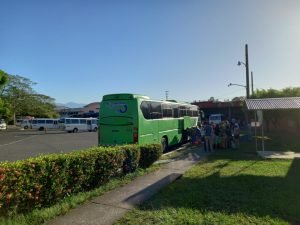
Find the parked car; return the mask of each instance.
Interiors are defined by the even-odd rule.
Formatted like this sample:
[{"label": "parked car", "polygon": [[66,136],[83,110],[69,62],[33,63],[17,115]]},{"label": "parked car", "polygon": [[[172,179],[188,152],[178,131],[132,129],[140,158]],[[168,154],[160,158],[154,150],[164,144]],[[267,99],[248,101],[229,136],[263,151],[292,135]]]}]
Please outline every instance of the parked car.
[{"label": "parked car", "polygon": [[0,122],[0,130],[6,130],[7,128],[7,123],[6,125],[5,120],[1,119]]}]

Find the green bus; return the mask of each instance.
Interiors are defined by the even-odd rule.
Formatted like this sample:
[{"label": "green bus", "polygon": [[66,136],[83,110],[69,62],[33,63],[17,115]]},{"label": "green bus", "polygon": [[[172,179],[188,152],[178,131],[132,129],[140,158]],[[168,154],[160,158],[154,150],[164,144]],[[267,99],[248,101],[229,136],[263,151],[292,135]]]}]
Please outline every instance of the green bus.
[{"label": "green bus", "polygon": [[174,101],[161,101],[151,100],[149,97],[135,94],[111,94],[107,95],[104,95],[100,105],[99,116],[98,144],[103,146],[127,144],[133,143],[140,144],[151,144],[156,143],[162,145],[163,151],[166,151],[168,147],[182,142],[188,139],[188,130],[197,125],[199,114],[198,107],[187,103],[178,103]]}]

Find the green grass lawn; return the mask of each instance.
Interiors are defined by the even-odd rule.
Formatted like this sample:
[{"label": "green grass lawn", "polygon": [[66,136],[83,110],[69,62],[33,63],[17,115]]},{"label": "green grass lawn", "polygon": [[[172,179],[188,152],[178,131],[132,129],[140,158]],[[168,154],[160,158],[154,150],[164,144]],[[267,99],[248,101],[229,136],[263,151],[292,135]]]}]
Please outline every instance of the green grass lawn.
[{"label": "green grass lawn", "polygon": [[117,224],[198,224],[291,224],[296,224],[300,223],[300,159],[290,160],[263,160],[257,157],[256,153],[246,148],[249,144],[242,143],[240,150],[221,150],[215,154],[210,156],[209,159],[195,166],[190,170],[180,179],[163,190],[137,209],[134,210],[125,215]]}]

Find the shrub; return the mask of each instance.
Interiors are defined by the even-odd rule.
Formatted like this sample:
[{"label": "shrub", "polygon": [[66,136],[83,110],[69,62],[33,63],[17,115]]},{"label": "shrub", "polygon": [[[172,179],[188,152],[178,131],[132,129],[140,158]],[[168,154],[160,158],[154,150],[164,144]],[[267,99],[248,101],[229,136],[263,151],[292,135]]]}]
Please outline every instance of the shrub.
[{"label": "shrub", "polygon": [[90,190],[107,182],[110,178],[132,172],[139,167],[145,168],[149,166],[160,157],[162,153],[159,145],[138,146],[136,145],[122,145],[124,146],[106,147],[95,147],[85,150],[64,154],[51,154],[20,161],[0,163],[0,215],[8,215],[16,213],[29,211],[35,208],[45,207],[54,204],[64,197],[74,193]]},{"label": "shrub", "polygon": [[90,149],[83,151],[66,154],[53,154],[11,163],[4,163],[0,164],[0,211],[1,215],[23,211],[27,211],[36,208],[44,207],[52,204],[72,193],[88,190],[106,182],[110,177],[118,175],[125,157],[124,151],[120,149],[106,148],[100,147]]},{"label": "shrub", "polygon": [[140,154],[141,154],[139,162],[139,167],[144,168],[146,168],[150,166],[156,161],[160,158],[163,152],[162,151],[161,145],[155,144],[151,144],[153,145],[144,145],[140,146]]}]

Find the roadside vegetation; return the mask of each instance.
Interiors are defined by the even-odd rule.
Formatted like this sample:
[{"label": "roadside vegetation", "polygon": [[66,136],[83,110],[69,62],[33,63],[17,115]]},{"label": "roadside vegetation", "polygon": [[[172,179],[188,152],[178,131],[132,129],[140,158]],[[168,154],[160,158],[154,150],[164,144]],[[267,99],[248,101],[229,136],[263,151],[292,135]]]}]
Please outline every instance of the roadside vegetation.
[{"label": "roadside vegetation", "polygon": [[115,224],[171,224],[247,224],[298,224],[300,221],[300,159],[288,160],[264,160],[258,157],[253,148],[253,142],[242,142],[240,150],[221,150],[210,156],[207,160],[196,165],[179,180],[174,183],[163,190],[158,194],[138,208],[130,212]]},{"label": "roadside vegetation", "polygon": [[79,206],[93,198],[98,197],[109,191],[122,186],[128,183],[137,177],[145,175],[158,169],[160,165],[154,165],[149,168],[143,169],[138,169],[134,172],[120,177],[114,178],[107,183],[99,187],[87,192],[81,192],[77,194],[65,197],[59,202],[51,206],[40,209],[36,209],[29,213],[21,214],[14,215],[10,217],[0,217],[0,224],[11,225],[39,225],[66,213],[70,210]]},{"label": "roadside vegetation", "polygon": [[133,145],[122,145],[124,146],[104,147],[94,147],[81,151],[72,152],[67,154],[51,154],[14,162],[6,162],[0,163],[0,224],[37,224],[55,217],[82,203],[111,189],[122,185],[128,182],[134,178],[150,171],[148,168],[161,156],[162,150],[160,145],[145,145],[141,146]]},{"label": "roadside vegetation", "polygon": [[27,78],[23,77],[19,75],[12,75],[0,70],[0,118],[7,120],[5,121],[11,124],[15,124],[16,116],[31,116],[39,118],[54,118],[59,116],[55,110],[55,106],[54,99],[46,95],[38,93],[32,88],[36,83]]}]

